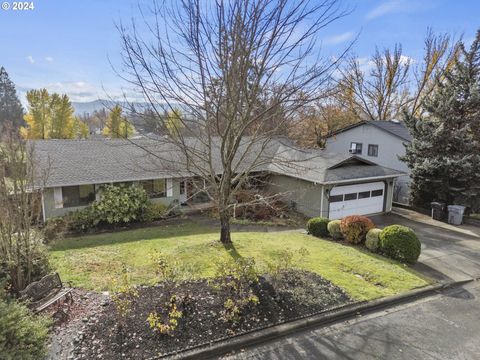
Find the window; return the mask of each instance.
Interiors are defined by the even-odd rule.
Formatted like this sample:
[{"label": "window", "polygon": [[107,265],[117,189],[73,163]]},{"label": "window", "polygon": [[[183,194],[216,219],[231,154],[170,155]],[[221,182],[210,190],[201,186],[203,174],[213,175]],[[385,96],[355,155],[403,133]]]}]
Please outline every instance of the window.
[{"label": "window", "polygon": [[141,182],[143,188],[146,192],[149,197],[152,198],[157,198],[166,197],[166,183],[165,179],[156,179],[154,180],[146,180]]},{"label": "window", "polygon": [[374,197],[382,196],[383,194],[383,189],[379,189],[381,190],[373,190],[371,196]]},{"label": "window", "polygon": [[368,146],[368,156],[377,157],[378,157],[378,145],[374,145],[370,144]]},{"label": "window", "polygon": [[187,181],[183,180],[180,183],[180,195],[184,195],[185,193],[186,184],[184,183]]},{"label": "window", "polygon": [[330,203],[337,202],[342,202],[343,200],[343,195],[333,195],[329,197],[329,201]]},{"label": "window", "polygon": [[89,204],[95,200],[95,192],[94,185],[82,185],[78,186],[72,186],[62,187],[63,207],[69,207],[84,206]]},{"label": "window", "polygon": [[363,192],[359,192],[358,197],[359,199],[370,198],[370,191],[365,191]]},{"label": "window", "polygon": [[350,147],[349,152],[353,154],[362,154],[362,143],[360,143],[352,142]]},{"label": "window", "polygon": [[344,197],[345,201],[352,200],[356,200],[357,198],[357,193],[347,193],[349,194],[345,194]]}]

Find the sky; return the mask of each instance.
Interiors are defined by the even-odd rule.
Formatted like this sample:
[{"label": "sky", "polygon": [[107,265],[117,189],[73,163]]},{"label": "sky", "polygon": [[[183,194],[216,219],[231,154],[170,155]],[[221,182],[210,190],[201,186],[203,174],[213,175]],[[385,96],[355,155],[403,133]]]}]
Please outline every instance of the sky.
[{"label": "sky", "polygon": [[[9,3],[10,9],[6,10],[0,9],[0,66],[4,66],[12,79],[23,102],[26,91],[33,88],[46,88],[53,92],[66,93],[74,101],[90,101],[102,98],[119,96],[126,85],[111,68],[120,64],[120,39],[115,26],[120,20],[127,21],[137,12],[139,1],[123,0],[33,0],[34,10],[13,11],[11,7],[14,0],[0,1]],[[377,48],[393,47],[397,42],[402,44],[404,54],[417,62],[421,58],[424,38],[429,26],[436,33],[448,33],[458,37],[462,36],[467,43],[471,42],[480,26],[480,0],[341,0],[340,5],[350,13],[329,26],[321,32],[321,50],[326,57],[338,55],[356,38],[352,50],[359,59],[367,59]]]}]

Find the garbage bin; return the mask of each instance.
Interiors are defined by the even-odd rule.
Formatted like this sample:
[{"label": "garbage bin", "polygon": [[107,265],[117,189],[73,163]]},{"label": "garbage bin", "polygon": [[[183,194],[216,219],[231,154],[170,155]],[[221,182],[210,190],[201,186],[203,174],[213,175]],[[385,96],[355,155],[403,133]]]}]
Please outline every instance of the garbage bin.
[{"label": "garbage bin", "polygon": [[445,208],[446,204],[444,203],[437,202],[433,202],[431,203],[432,213],[432,218],[436,220],[443,220],[444,216]]},{"label": "garbage bin", "polygon": [[462,223],[465,206],[455,205],[449,205],[448,208],[448,223],[455,225],[461,225]]}]

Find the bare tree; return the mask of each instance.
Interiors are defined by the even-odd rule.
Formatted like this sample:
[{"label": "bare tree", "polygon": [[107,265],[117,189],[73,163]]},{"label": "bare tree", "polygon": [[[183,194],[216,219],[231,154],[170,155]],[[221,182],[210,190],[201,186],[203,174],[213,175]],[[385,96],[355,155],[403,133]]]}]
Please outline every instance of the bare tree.
[{"label": "bare tree", "polygon": [[164,135],[158,143],[172,151],[166,151],[169,155],[159,157],[163,167],[169,166],[173,169],[186,169],[188,174],[198,178],[206,184],[205,190],[218,206],[221,228],[220,241],[230,244],[230,221],[234,194],[246,184],[254,173],[271,161],[273,140],[284,128],[297,109],[321,97],[323,88],[343,55],[334,60],[322,60],[317,42],[321,29],[345,14],[335,0],[310,1],[306,0],[249,0],[223,1],[183,0],[176,2],[153,2],[151,7],[140,7],[141,19],[132,19],[130,26],[122,24],[118,26],[123,46],[123,69],[117,73],[142,93],[158,120],[160,129],[167,129],[164,114],[166,104],[170,111],[179,108],[182,112],[179,131],[161,131]]},{"label": "bare tree", "polygon": [[38,276],[45,275],[41,272],[46,270],[48,262],[46,253],[42,251],[42,235],[36,229],[41,217],[41,209],[40,194],[34,190],[36,182],[45,171],[35,172],[34,167],[35,161],[32,147],[28,147],[17,131],[10,127],[6,126],[0,140],[0,279],[7,278],[13,292],[17,293]]},{"label": "bare tree", "polygon": [[360,120],[390,120],[398,117],[404,111],[418,115],[422,110],[423,99],[431,93],[439,82],[437,81],[453,63],[457,52],[457,43],[452,40],[450,36],[444,34],[436,35],[429,29],[425,39],[423,60],[419,61],[414,61],[403,54],[401,45],[397,44],[393,50],[385,49],[380,52],[377,48],[374,54],[370,59],[361,61],[357,58],[352,57],[345,68],[341,72],[342,76],[338,84],[338,90],[336,98]]}]

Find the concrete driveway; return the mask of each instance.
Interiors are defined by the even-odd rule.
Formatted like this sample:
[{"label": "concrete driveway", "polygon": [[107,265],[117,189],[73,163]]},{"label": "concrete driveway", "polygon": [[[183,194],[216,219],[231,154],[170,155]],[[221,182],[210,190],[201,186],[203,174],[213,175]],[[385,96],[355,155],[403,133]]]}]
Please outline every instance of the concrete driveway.
[{"label": "concrete driveway", "polygon": [[472,226],[455,226],[436,221],[427,216],[412,211],[401,209],[395,209],[392,214],[373,216],[372,219],[378,227],[382,227],[393,224],[399,224],[407,226],[413,229],[418,236],[422,244],[422,252],[418,263],[413,267],[417,270],[429,276],[438,280],[449,281],[459,281],[469,279],[475,279],[480,277],[480,229]]}]

